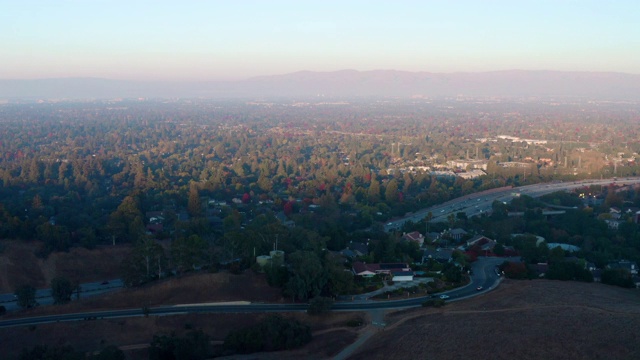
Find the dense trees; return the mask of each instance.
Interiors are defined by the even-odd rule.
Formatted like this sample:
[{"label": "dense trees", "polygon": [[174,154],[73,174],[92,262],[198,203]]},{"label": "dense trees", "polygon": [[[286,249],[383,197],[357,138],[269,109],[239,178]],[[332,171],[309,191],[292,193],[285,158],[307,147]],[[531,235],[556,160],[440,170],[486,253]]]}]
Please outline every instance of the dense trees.
[{"label": "dense trees", "polygon": [[29,285],[25,285],[18,287],[15,292],[15,296],[17,297],[17,304],[22,308],[30,308],[36,305],[35,295],[36,289]]},{"label": "dense trees", "polygon": [[173,333],[168,335],[161,334],[154,336],[149,348],[149,360],[176,360],[181,359],[188,360],[201,360],[210,358],[211,354],[210,337],[201,330],[195,330],[187,333],[184,337],[180,337]]},{"label": "dense trees", "polygon": [[288,260],[291,272],[288,281],[285,286],[285,292],[295,299],[305,300],[319,295],[327,282],[327,273],[324,268],[319,257],[315,252],[309,251],[298,251],[291,254]]},{"label": "dense trees", "polygon": [[446,263],[443,268],[443,274],[444,276],[447,281],[455,283],[459,283],[462,279],[462,273],[461,268],[452,263]]},{"label": "dense trees", "polygon": [[[416,103],[409,106],[399,103],[383,109],[371,104],[380,114],[374,115],[357,107],[347,109],[356,117],[367,116],[368,122],[335,121],[335,116],[345,109],[334,109],[319,115],[307,108],[273,107],[268,109],[216,103],[202,102],[196,105],[152,103],[126,103],[127,110],[99,105],[63,104],[47,107],[2,107],[7,121],[3,137],[0,173],[8,197],[6,223],[9,237],[32,237],[34,229],[55,217],[53,228],[42,227],[38,237],[51,240],[53,250],[64,250],[80,241],[78,230],[85,227],[83,239],[89,243],[137,242],[148,219],[143,215],[146,211],[172,209],[177,212],[186,208],[192,217],[205,216],[206,206],[200,199],[213,197],[228,201],[239,194],[245,203],[263,196],[271,200],[308,197],[312,202],[324,195],[333,202],[349,205],[339,211],[354,211],[353,205],[364,202],[374,205],[385,203],[392,209],[383,218],[467,193],[473,189],[502,185],[496,181],[437,181],[424,174],[397,171],[386,173],[393,159],[401,158],[416,165],[441,161],[427,157],[437,154],[464,154],[464,150],[475,150],[478,145],[469,142],[457,124],[463,118],[452,118],[443,123],[436,109],[421,109],[431,114],[428,121],[413,119]],[[495,122],[477,126],[494,134],[515,129]],[[388,139],[404,138],[413,142],[388,153]],[[482,152],[488,155],[509,145],[500,143],[494,146],[482,145]],[[365,214],[355,224],[364,227],[371,226],[371,219]],[[314,116],[314,132],[309,132],[303,119]],[[399,114],[406,120],[389,122],[389,113]],[[28,190],[16,197],[15,188],[27,186]],[[362,136],[357,134],[377,134],[383,127],[385,136]],[[29,202],[28,218],[24,217],[24,203]],[[474,125],[467,124],[465,131],[473,131]],[[443,144],[443,149],[434,148],[434,142]],[[294,207],[288,199],[285,206]]]},{"label": "dense trees", "polygon": [[[567,125],[581,121],[582,108],[557,122],[556,111],[522,104],[483,105],[483,119],[477,119],[477,107],[453,103],[455,112],[429,103],[396,101],[321,106],[257,105],[203,101],[165,103],[124,101],[116,106],[101,103],[5,105],[0,107],[4,127],[0,131],[0,237],[43,241],[42,256],[76,246],[131,244],[135,249],[123,265],[126,282],[132,286],[161,276],[168,271],[187,271],[218,260],[240,259],[245,266],[253,262],[254,255],[267,253],[277,240],[288,255],[300,251],[313,252],[321,265],[310,273],[321,274],[317,283],[275,270],[269,277],[276,283],[285,283],[292,297],[307,298],[320,292],[329,295],[347,291],[351,281],[325,259],[325,251],[340,250],[354,232],[366,230],[372,240],[373,261],[418,261],[420,251],[381,233],[381,224],[392,218],[475,191],[508,185],[599,175],[600,166],[588,143],[566,141]],[[573,211],[549,221],[539,212],[540,202],[523,195],[507,210],[526,212],[523,218],[506,217],[507,206],[496,202],[493,216],[468,219],[461,215],[449,218],[449,227],[457,224],[517,247],[529,261],[546,261],[549,255],[545,247],[509,237],[513,233],[536,232],[550,241],[564,241],[590,249],[586,255],[601,265],[625,253],[634,259],[640,257],[640,244],[637,227],[624,223],[616,234],[586,211]],[[470,180],[437,176],[429,171],[444,167],[447,161],[467,158],[487,159],[489,176]],[[607,121],[607,126],[622,129],[629,140],[640,135],[640,125],[625,114],[616,122]],[[631,203],[640,206],[639,195],[624,195],[605,188],[607,204]],[[500,134],[558,141],[543,146],[494,138]],[[599,144],[615,157],[619,152],[640,151],[633,141],[616,146],[605,142]],[[574,206],[582,202],[567,194],[543,200],[551,205]],[[582,134],[584,141],[597,142],[610,136],[595,125],[592,133]],[[532,163],[525,170],[505,168],[499,165],[509,160]],[[631,174],[639,168],[633,163],[618,161],[617,171]],[[439,228],[428,221],[419,230]],[[592,117],[584,128],[603,122]],[[553,156],[552,165],[537,160]],[[489,120],[493,111],[501,121]]]},{"label": "dense trees", "polygon": [[126,286],[133,286],[142,284],[153,279],[161,278],[166,269],[167,261],[164,249],[155,239],[145,239],[137,243],[128,257],[122,262],[122,275],[123,281]]},{"label": "dense trees", "polygon": [[566,261],[558,261],[551,263],[547,272],[545,275],[546,278],[556,280],[568,280],[588,282],[593,282],[593,277],[590,271],[585,268],[584,264]]},{"label": "dense trees", "polygon": [[209,246],[206,241],[197,235],[190,235],[192,236],[178,238],[172,242],[171,249],[171,253],[173,261],[173,265],[180,271],[187,271],[196,269],[209,261],[208,254],[208,250]]},{"label": "dense trees", "polygon": [[635,284],[630,273],[624,269],[608,269],[602,272],[601,282],[605,284],[613,285],[628,288],[634,288]]},{"label": "dense trees", "polygon": [[225,348],[230,349],[238,353],[249,353],[265,351],[289,350],[303,345],[311,341],[312,336],[309,326],[305,325],[294,319],[288,319],[277,314],[266,316],[261,322],[254,326],[239,330],[230,332],[225,339],[224,344]]},{"label": "dense trees", "polygon": [[100,351],[96,356],[92,357],[92,360],[126,360],[126,356],[125,356],[124,352],[117,347],[113,345],[109,345],[100,350]]},{"label": "dense trees", "polygon": [[323,294],[333,296],[351,294],[354,288],[354,274],[350,271],[346,271],[342,260],[339,256],[334,256],[330,253],[326,253],[324,261],[324,265],[327,276],[327,281]]},{"label": "dense trees", "polygon": [[31,349],[23,349],[19,357],[20,360],[81,360],[85,359],[84,353],[75,350],[70,346],[58,346],[38,345]]},{"label": "dense trees", "polygon": [[50,284],[52,297],[55,304],[63,304],[69,302],[73,293],[75,289],[70,280],[63,277],[57,277],[52,279]]},{"label": "dense trees", "polygon": [[144,228],[143,223],[143,218],[138,197],[133,195],[125,197],[121,203],[113,213],[109,216],[108,229],[114,244],[116,243],[123,242],[134,243],[143,237]]}]

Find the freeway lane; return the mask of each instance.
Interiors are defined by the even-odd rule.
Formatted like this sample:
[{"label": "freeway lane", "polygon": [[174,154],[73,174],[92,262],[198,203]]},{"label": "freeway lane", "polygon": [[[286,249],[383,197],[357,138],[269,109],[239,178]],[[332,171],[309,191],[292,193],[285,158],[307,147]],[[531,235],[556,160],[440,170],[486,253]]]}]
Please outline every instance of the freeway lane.
[{"label": "freeway lane", "polygon": [[[218,304],[191,304],[153,307],[148,310],[148,314],[160,316],[193,313],[237,313],[306,311],[308,304],[270,304],[248,303],[236,304],[220,303]],[[49,323],[75,321],[89,321],[97,319],[103,319],[129,317],[140,317],[146,315],[141,307],[137,309],[131,309],[87,312],[14,319],[0,321],[0,327],[9,327],[35,325]],[[479,258],[472,266],[473,273],[469,284],[463,287],[446,292],[450,297],[449,301],[454,301],[473,296],[479,293],[476,289],[477,286],[484,286],[483,292],[489,291],[494,288],[499,278],[493,269],[505,260],[517,261],[517,258]],[[399,309],[420,306],[428,297],[420,297],[407,299],[390,301],[372,301],[338,302],[333,305],[332,310],[339,311],[357,311],[377,309]]]},{"label": "freeway lane", "polygon": [[405,223],[409,221],[416,223],[424,219],[430,211],[432,215],[432,222],[443,222],[447,221],[447,216],[460,212],[464,212],[469,217],[481,214],[485,212],[491,211],[493,201],[499,201],[508,202],[521,194],[527,195],[533,197],[537,197],[554,192],[559,191],[571,190],[592,185],[608,185],[612,183],[623,185],[640,184],[640,177],[627,177],[625,178],[593,179],[571,182],[542,183],[518,187],[508,187],[493,189],[460,197],[441,204],[417,211],[400,218],[395,219],[388,222],[384,225],[384,230],[388,232],[400,230]]},{"label": "freeway lane", "polygon": [[[121,279],[113,279],[108,281],[85,283],[80,284],[80,297],[82,298],[91,296],[95,296],[114,291],[123,287],[124,285]],[[21,309],[18,305],[15,295],[11,293],[0,294],[0,305],[5,306],[6,311],[15,311]],[[52,305],[54,301],[51,294],[51,289],[36,289],[35,300],[40,305]],[[76,298],[77,294],[74,292],[72,299]]]}]

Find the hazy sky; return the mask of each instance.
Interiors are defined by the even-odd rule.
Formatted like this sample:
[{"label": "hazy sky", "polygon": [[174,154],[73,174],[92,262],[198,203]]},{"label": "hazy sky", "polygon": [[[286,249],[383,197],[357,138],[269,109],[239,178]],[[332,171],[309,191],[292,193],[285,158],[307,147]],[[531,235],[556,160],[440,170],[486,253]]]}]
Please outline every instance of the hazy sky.
[{"label": "hazy sky", "polygon": [[640,74],[640,1],[597,0],[593,1],[549,0],[385,1],[285,1],[267,0],[257,1],[227,0],[223,1],[101,0],[0,0],[0,78],[101,77],[118,79],[201,80],[235,79],[308,70],[316,71],[389,69],[437,72],[482,71],[515,69],[550,70],[611,71]]}]

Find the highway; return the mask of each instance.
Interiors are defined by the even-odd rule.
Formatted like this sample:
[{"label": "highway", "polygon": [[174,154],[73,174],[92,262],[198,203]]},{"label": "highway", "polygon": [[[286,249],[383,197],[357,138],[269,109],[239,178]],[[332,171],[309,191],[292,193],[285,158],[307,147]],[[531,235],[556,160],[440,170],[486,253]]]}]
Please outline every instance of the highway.
[{"label": "highway", "polygon": [[[99,295],[119,289],[124,286],[121,279],[113,279],[108,281],[85,283],[80,284],[80,298]],[[0,294],[0,305],[5,306],[6,311],[14,311],[20,309],[16,301],[16,297],[12,292],[7,294]],[[36,289],[35,300],[40,305],[52,305],[54,301],[51,295],[51,289]],[[74,292],[72,299],[76,299],[76,293]]]},{"label": "highway", "polygon": [[623,185],[640,184],[640,177],[628,177],[624,178],[594,179],[571,182],[565,182],[543,183],[517,187],[506,187],[494,189],[468,195],[454,199],[444,203],[420,210],[403,217],[391,220],[384,225],[384,230],[388,232],[400,230],[405,223],[409,221],[416,223],[426,218],[430,211],[432,215],[431,222],[445,222],[450,214],[454,214],[459,212],[463,212],[469,217],[482,214],[491,210],[493,201],[509,202],[515,197],[522,195],[527,195],[533,197],[537,197],[558,191],[565,191],[592,185],[608,185],[612,183],[619,185]]},{"label": "highway", "polygon": [[[308,304],[274,304],[239,302],[232,303],[186,304],[154,307],[148,309],[148,315],[162,316],[195,313],[244,313],[267,312],[291,312],[306,311]],[[466,286],[442,293],[451,297],[446,301],[456,301],[480,294],[491,290],[497,286],[499,277],[495,270],[496,266],[508,259],[502,258],[480,257],[472,266],[471,282]],[[100,311],[21,318],[4,320],[0,321],[0,327],[8,327],[25,326],[59,322],[80,321],[91,321],[99,319],[106,319],[130,317],[140,317],[145,315],[142,307],[135,309]],[[389,301],[376,301],[368,300],[348,302],[335,302],[331,310],[338,311],[358,311],[378,309],[399,309],[420,306],[429,297],[419,297],[406,299]],[[479,286],[483,286],[482,292],[475,289]],[[518,261],[517,257],[508,260]]]}]

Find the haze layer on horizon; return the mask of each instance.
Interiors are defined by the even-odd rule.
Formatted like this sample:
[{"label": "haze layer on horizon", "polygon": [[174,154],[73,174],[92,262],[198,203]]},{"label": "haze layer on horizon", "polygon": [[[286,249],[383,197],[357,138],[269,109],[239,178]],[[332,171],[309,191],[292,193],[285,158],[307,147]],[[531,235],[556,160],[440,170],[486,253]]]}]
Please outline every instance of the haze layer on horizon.
[{"label": "haze layer on horizon", "polygon": [[4,45],[0,57],[0,79],[26,79],[72,77],[94,77],[116,79],[190,81],[195,80],[234,80],[306,70],[317,71],[389,69],[445,73],[507,70],[512,69],[640,73],[640,30],[636,18],[640,11],[640,1],[554,1],[550,0],[436,1],[256,1],[141,1],[104,0],[20,1],[0,0],[3,10],[0,14],[0,42]]}]

